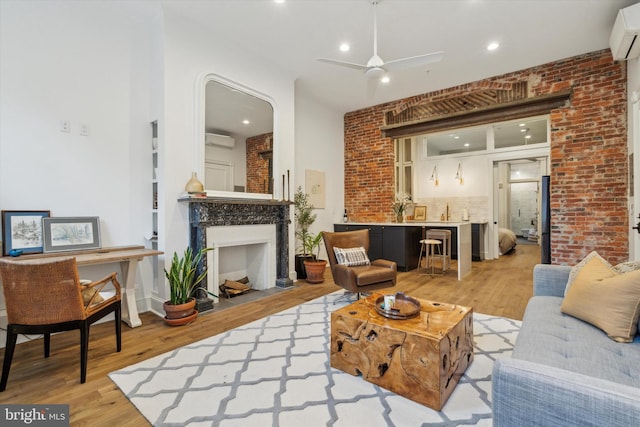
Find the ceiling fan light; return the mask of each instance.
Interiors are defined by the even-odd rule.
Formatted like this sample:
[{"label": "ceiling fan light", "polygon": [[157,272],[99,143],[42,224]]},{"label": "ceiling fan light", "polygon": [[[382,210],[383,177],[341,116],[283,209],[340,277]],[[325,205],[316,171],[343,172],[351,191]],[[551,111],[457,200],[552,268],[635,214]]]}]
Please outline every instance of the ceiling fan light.
[{"label": "ceiling fan light", "polygon": [[369,78],[376,79],[380,79],[384,75],[385,71],[383,68],[379,67],[373,67],[368,69],[367,69],[365,73],[368,79]]},{"label": "ceiling fan light", "polygon": [[386,84],[390,82],[390,77],[388,75],[384,75],[380,78],[380,82],[384,84]]}]

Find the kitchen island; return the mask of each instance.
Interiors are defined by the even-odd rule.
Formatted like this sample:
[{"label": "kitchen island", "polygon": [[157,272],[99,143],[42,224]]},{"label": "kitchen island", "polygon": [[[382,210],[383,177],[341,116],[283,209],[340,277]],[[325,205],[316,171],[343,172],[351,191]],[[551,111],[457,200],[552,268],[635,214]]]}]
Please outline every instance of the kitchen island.
[{"label": "kitchen island", "polygon": [[402,223],[334,223],[334,231],[350,231],[364,229],[369,229],[370,235],[370,241],[369,256],[371,260],[378,259],[387,259],[398,263],[398,271],[408,271],[417,268],[420,246],[420,241],[427,229],[445,229],[451,231],[452,245],[452,259],[457,259],[458,281],[471,272],[472,260],[472,243],[471,222],[440,221],[416,222],[411,221]]}]

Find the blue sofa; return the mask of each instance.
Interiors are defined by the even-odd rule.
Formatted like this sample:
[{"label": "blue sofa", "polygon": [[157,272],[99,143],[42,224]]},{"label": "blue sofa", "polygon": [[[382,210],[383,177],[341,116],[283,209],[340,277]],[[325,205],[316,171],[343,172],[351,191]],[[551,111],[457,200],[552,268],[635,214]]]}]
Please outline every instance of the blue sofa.
[{"label": "blue sofa", "polygon": [[497,360],[493,367],[492,390],[493,422],[495,427],[508,426],[640,426],[640,335],[636,335],[633,343],[617,343],[596,327],[560,312],[560,308],[571,267],[551,265],[537,265],[534,269],[534,295],[528,303],[512,357]]}]

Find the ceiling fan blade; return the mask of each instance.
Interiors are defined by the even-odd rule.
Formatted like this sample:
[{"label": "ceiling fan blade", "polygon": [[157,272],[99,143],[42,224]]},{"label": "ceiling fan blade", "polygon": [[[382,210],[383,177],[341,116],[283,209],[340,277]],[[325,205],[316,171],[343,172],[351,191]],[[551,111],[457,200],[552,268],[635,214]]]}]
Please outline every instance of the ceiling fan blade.
[{"label": "ceiling fan blade", "polygon": [[440,52],[436,52],[422,55],[389,61],[384,64],[385,69],[392,71],[413,68],[437,62],[441,61],[445,53],[441,51]]},{"label": "ceiling fan blade", "polygon": [[361,71],[367,70],[367,66],[348,62],[330,59],[324,58],[318,58],[315,60],[322,62],[334,65],[355,69]]},{"label": "ceiling fan blade", "polygon": [[369,78],[367,79],[366,88],[366,95],[368,100],[373,100],[377,91],[380,80],[379,78]]}]

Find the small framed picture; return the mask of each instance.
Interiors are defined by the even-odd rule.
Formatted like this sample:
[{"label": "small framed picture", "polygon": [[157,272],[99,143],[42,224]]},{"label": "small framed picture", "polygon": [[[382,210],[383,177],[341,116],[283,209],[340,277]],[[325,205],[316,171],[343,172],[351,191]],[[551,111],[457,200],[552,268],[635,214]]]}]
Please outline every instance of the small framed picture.
[{"label": "small framed picture", "polygon": [[74,250],[95,249],[101,248],[99,221],[99,217],[49,217],[42,220],[43,228],[43,247],[45,253],[49,252],[70,251]]},{"label": "small framed picture", "polygon": [[50,216],[50,211],[16,211],[4,210],[1,212],[2,218],[2,251],[3,255],[7,256],[11,250],[21,250],[23,254],[43,253],[43,236],[42,219]]},{"label": "small framed picture", "polygon": [[427,215],[427,207],[425,206],[414,206],[414,221],[426,221]]}]

